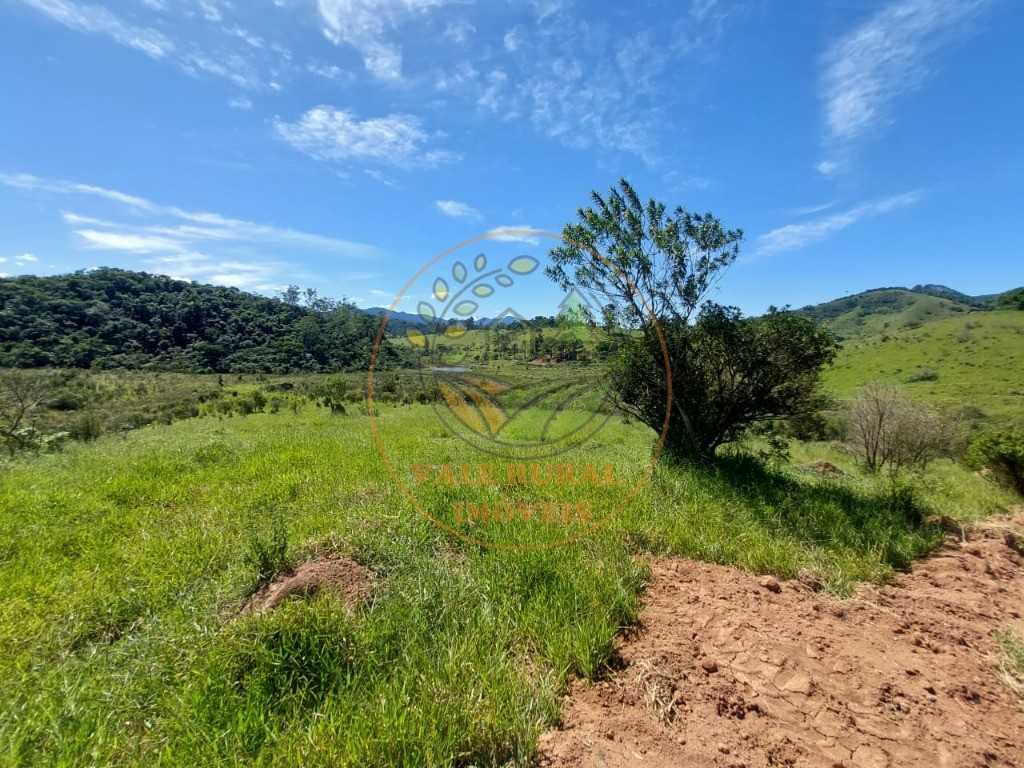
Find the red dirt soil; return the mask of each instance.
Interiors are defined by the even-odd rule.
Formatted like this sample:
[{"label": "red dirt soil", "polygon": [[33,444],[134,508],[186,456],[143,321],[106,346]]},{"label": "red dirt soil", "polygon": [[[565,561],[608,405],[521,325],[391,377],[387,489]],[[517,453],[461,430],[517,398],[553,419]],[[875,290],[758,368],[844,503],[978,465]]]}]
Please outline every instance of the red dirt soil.
[{"label": "red dirt soil", "polygon": [[676,559],[656,559],[639,631],[623,640],[619,652],[622,666],[606,680],[589,685],[575,684],[564,704],[563,726],[542,736],[537,764],[546,768],[574,766],[655,766],[662,768],[805,766],[881,768],[885,767],[1024,766],[1024,708],[1021,700],[996,677],[1001,651],[993,632],[1006,629],[1024,634],[1024,564],[1019,533],[1024,525],[1024,508],[1013,516],[970,529],[966,541],[951,535],[941,549],[886,586],[864,585],[851,600],[840,600],[813,591],[799,582],[781,582],[730,568]]},{"label": "red dirt soil", "polygon": [[370,598],[372,575],[369,570],[354,561],[340,557],[311,559],[302,563],[293,570],[279,576],[252,594],[242,606],[242,613],[274,610],[289,598],[309,598],[322,591],[328,592],[343,604],[352,608]]}]

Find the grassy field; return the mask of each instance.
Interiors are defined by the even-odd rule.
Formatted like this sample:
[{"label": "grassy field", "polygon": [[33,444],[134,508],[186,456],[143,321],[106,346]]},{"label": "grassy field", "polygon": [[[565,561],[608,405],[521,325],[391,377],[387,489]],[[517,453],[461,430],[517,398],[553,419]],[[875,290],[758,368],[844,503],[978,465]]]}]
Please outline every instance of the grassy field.
[{"label": "grassy field", "polygon": [[[539,733],[558,719],[558,697],[570,675],[594,676],[610,660],[615,634],[635,620],[647,572],[642,556],[648,553],[684,555],[810,581],[843,595],[857,579],[883,580],[940,541],[941,532],[922,521],[934,513],[967,518],[999,511],[1012,500],[993,486],[952,463],[935,464],[924,477],[894,483],[853,473],[830,481],[798,468],[766,469],[739,456],[710,471],[661,465],[631,506],[601,530],[572,544],[534,552],[500,551],[471,544],[447,534],[411,508],[381,464],[366,415],[335,416],[309,404],[298,409],[157,425],[68,446],[65,452],[14,459],[0,473],[0,680],[0,762],[7,765],[526,765]],[[239,608],[257,581],[245,555],[281,521],[285,527],[291,562],[327,554],[346,554],[374,571],[373,600],[352,611],[326,598],[290,602],[272,614],[241,615]],[[409,443],[432,435],[437,461],[459,461],[463,443],[442,437],[429,405],[385,405],[379,423],[408,435]],[[593,461],[651,451],[652,432],[636,424],[616,423],[605,441],[591,448]],[[798,460],[830,455],[827,445],[805,447]],[[600,488],[576,490],[599,501]]]},{"label": "grassy field", "polygon": [[968,418],[994,423],[1024,418],[1024,311],[978,312],[937,321],[918,328],[901,330],[849,341],[844,345],[834,367],[824,375],[826,386],[842,399],[850,398],[862,383],[882,379],[903,384],[910,396],[935,403],[952,412],[963,411]]}]

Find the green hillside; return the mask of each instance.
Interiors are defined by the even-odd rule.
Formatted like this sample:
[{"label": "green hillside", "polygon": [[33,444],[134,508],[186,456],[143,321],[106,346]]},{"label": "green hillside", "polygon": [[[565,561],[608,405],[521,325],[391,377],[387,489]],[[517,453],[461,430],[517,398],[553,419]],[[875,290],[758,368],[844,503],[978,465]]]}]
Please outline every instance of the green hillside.
[{"label": "green hillside", "polygon": [[[826,385],[841,398],[848,398],[865,382],[882,379],[903,384],[911,395],[954,409],[963,409],[966,417],[999,420],[1008,417],[1024,421],[1024,311],[994,311],[965,314],[935,320],[920,327],[899,327],[890,320],[891,331],[846,341],[834,366],[825,375]],[[868,319],[873,324],[885,316],[879,315]]]},{"label": "green hillside", "polygon": [[872,290],[813,306],[804,307],[797,312],[825,325],[841,340],[867,337],[878,334],[912,329],[934,321],[963,316],[978,309],[978,304],[935,295],[929,292],[899,288],[885,288]]}]

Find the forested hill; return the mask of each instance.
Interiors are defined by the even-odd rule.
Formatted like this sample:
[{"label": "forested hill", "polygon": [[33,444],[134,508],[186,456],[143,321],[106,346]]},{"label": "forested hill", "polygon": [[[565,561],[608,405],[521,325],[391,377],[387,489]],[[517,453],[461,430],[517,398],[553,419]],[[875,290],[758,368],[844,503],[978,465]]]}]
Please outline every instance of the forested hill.
[{"label": "forested hill", "polygon": [[[78,367],[170,370],[183,372],[274,373],[367,369],[379,321],[349,304],[319,298],[309,291],[306,306],[300,305],[293,291],[288,302],[251,294],[233,288],[203,285],[150,274],[110,268],[103,268],[49,277],[25,276],[0,280],[0,367]],[[385,355],[395,357],[389,346]]]},{"label": "forested hill", "polygon": [[825,325],[841,340],[864,338],[883,333],[917,328],[925,324],[972,313],[995,310],[1024,309],[1024,287],[991,296],[970,296],[941,285],[920,285],[913,288],[879,288],[816,305],[804,307],[795,311]]}]

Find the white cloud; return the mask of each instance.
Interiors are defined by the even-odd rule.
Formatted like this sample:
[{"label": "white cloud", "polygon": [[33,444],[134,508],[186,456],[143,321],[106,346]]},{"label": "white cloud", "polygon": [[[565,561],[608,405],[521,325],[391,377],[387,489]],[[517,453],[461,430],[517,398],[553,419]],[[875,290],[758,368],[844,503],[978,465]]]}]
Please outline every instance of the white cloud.
[{"label": "white cloud", "polygon": [[[887,119],[891,102],[902,94],[919,86],[933,71],[929,60],[937,50],[957,36],[967,23],[989,4],[991,0],[901,0],[877,12],[866,22],[839,39],[830,47],[823,58],[824,70],[822,85],[828,141],[840,146],[863,136]],[[819,164],[819,170],[827,175],[840,167],[833,159]]]},{"label": "white cloud", "polygon": [[140,51],[154,58],[162,58],[174,50],[174,44],[157,30],[132,26],[110,11],[100,6],[79,4],[68,0],[20,0],[25,4],[45,14],[55,21],[78,32],[105,34],[119,43]]},{"label": "white cloud", "polygon": [[215,57],[204,53],[189,53],[182,58],[181,67],[189,74],[195,76],[202,72],[227,79],[239,87],[248,89],[257,88],[260,84],[260,78],[249,59],[239,54],[228,54]]},{"label": "white cloud", "polygon": [[[671,128],[666,106],[679,96],[668,91],[664,75],[670,67],[690,79],[699,75],[685,71],[696,53],[704,54],[721,36],[728,13],[706,2],[673,5],[673,15],[654,26],[637,27],[626,20],[613,29],[586,16],[583,4],[562,3],[557,0],[537,0],[533,4],[540,24],[520,24],[506,28],[502,38],[503,54],[498,66],[489,66],[474,78],[465,78],[464,88],[472,92],[478,106],[504,120],[525,118],[540,135],[575,149],[596,150],[606,155],[633,154],[652,167],[661,160],[660,144]],[[685,46],[679,42],[684,36],[689,41]]]},{"label": "white cloud", "polygon": [[366,175],[378,182],[389,187],[396,187],[397,183],[393,178],[378,169],[365,169]]},{"label": "white cloud", "polygon": [[250,110],[253,105],[252,100],[245,96],[239,96],[230,100],[228,104],[230,107],[241,110]]},{"label": "white cloud", "polygon": [[[286,62],[291,54],[284,47],[272,42],[265,51],[265,40],[238,26],[220,26],[224,10],[231,6],[221,0],[198,0],[199,11],[207,20],[218,24],[217,28],[224,36],[223,44],[214,45],[205,39],[202,47],[194,41],[176,42],[157,29],[131,24],[105,7],[80,3],[75,0],[19,0],[24,4],[33,8],[66,27],[87,34],[103,34],[121,44],[142,52],[153,58],[171,62],[193,78],[211,75],[227,79],[238,87],[252,89],[262,84],[259,66],[268,66],[273,70],[272,54]],[[166,13],[165,3],[151,0],[141,0],[153,11]],[[188,17],[196,15],[190,4],[180,3],[173,8]],[[253,58],[257,52],[261,58]]]},{"label": "white cloud", "polygon": [[164,251],[180,251],[182,246],[180,242],[163,237],[132,234],[121,232],[100,231],[88,229],[75,230],[75,234],[79,236],[87,243],[87,247],[109,250],[119,250],[142,254]]},{"label": "white cloud", "polygon": [[792,212],[792,214],[798,216],[807,216],[827,210],[835,206],[835,201],[825,203],[817,204],[796,208]]},{"label": "white cloud", "polygon": [[20,265],[37,262],[38,258],[34,255],[29,253],[24,253],[19,256],[15,257],[15,262]]},{"label": "white cloud", "polygon": [[908,206],[918,201],[922,195],[916,191],[911,192],[861,204],[846,211],[806,222],[785,225],[760,236],[757,241],[756,255],[768,255],[800,249],[807,245],[820,241],[862,220],[885,214]]},{"label": "white cloud", "polygon": [[401,77],[402,52],[397,45],[387,39],[389,32],[397,26],[430,9],[444,4],[447,0],[318,0],[319,13],[324,24],[323,31],[326,37],[336,44],[348,44],[357,49],[362,56],[367,70],[377,78],[383,80],[394,80]]},{"label": "white cloud", "polygon": [[222,30],[226,33],[242,40],[248,45],[254,48],[261,49],[266,45],[263,38],[242,27],[236,25]]},{"label": "white cloud", "polygon": [[482,217],[479,212],[468,204],[452,200],[437,200],[435,204],[438,210],[447,216],[454,218],[463,218],[478,219]]},{"label": "white cloud", "polygon": [[841,168],[841,164],[837,161],[829,160],[823,160],[817,164],[816,169],[822,174],[826,176],[834,174]]},{"label": "white cloud", "polygon": [[564,11],[572,4],[572,0],[529,0],[529,4],[533,7],[536,14],[536,19],[538,23],[542,23],[550,17],[558,14]]},{"label": "white cloud", "polygon": [[507,31],[503,38],[504,47],[507,52],[512,53],[516,51],[519,46],[519,36],[520,32],[517,26]]},{"label": "white cloud", "polygon": [[350,112],[326,106],[318,106],[306,112],[297,122],[289,123],[277,120],[275,126],[278,135],[297,149],[317,159],[337,162],[362,161],[408,168],[432,168],[456,158],[454,154],[443,150],[429,149],[425,146],[431,138],[422,127],[418,118],[410,115],[390,115],[385,117],[360,120]]},{"label": "white cloud", "polygon": [[[264,285],[295,281],[296,264],[281,261],[282,254],[317,252],[337,258],[362,260],[378,258],[382,253],[370,245],[224,216],[213,212],[195,211],[155,203],[147,199],[97,186],[23,175],[0,174],[0,184],[34,193],[65,197],[83,205],[98,202],[113,210],[104,218],[65,211],[61,216],[87,249],[143,256],[147,266],[175,277],[205,280],[259,290]],[[14,258],[20,264],[34,260],[31,253]],[[126,209],[129,216],[117,216]]]},{"label": "white cloud", "polygon": [[507,242],[521,242],[537,246],[540,242],[540,236],[531,233],[537,230],[529,225],[502,225],[489,230],[487,234],[498,235],[492,239]]},{"label": "white cloud", "polygon": [[198,4],[202,12],[205,19],[212,22],[220,22],[223,18],[223,14],[218,4],[212,0],[198,0]]},{"label": "white cloud", "polygon": [[475,26],[464,19],[460,19],[455,21],[449,22],[445,29],[444,36],[457,44],[461,44],[468,40],[476,31]]},{"label": "white cloud", "polygon": [[[146,199],[101,187],[58,180],[50,180],[25,174],[0,174],[0,184],[25,190],[75,196],[96,197],[122,204],[133,209],[133,213],[180,220],[187,222],[170,227],[166,225],[150,225],[144,229],[149,233],[169,234],[182,239],[223,240],[258,242],[270,241],[317,249],[357,258],[371,258],[380,254],[375,247],[344,240],[222,216],[216,213],[190,211],[174,206],[159,205]],[[62,216],[68,223],[107,227],[124,227],[115,223],[73,213],[66,213]]]},{"label": "white cloud", "polygon": [[352,79],[352,75],[346,72],[337,66],[314,61],[307,65],[307,71],[314,74],[329,80],[339,80],[343,79],[348,80]]}]

